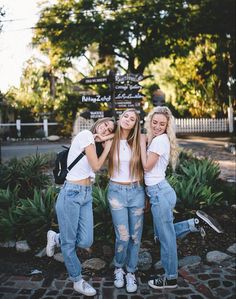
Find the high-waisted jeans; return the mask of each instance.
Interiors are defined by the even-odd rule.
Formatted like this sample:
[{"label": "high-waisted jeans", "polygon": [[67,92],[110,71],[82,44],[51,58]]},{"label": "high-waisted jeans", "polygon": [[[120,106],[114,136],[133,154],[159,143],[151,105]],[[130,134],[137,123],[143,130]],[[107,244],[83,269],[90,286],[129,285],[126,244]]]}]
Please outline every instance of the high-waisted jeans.
[{"label": "high-waisted jeans", "polygon": [[111,213],[116,236],[115,247],[114,265],[119,268],[124,266],[128,272],[135,272],[137,266],[138,260],[138,255],[141,241],[143,225],[143,215],[145,198],[144,194],[144,187],[138,183],[134,183],[130,185],[123,185],[116,183],[110,181],[108,189],[108,199]]},{"label": "high-waisted jeans", "polygon": [[174,224],[173,210],[175,206],[176,202],[176,194],[173,188],[169,184],[166,179],[159,183],[155,185],[150,186],[146,186],[146,192],[150,199],[151,209],[153,217],[153,221],[155,237],[160,240],[161,258],[161,264],[165,271],[165,276],[169,279],[176,279],[178,275],[178,265],[177,248],[176,237],[182,238],[190,232],[196,232],[200,231],[195,227],[194,219],[185,220]]},{"label": "high-waisted jeans", "polygon": [[81,273],[81,264],[77,256],[76,251],[77,247],[86,248],[90,247],[93,242],[93,222],[92,199],[92,186],[84,186],[67,182],[66,181],[58,196],[56,204],[56,211],[59,225],[60,235],[60,244],[65,264],[71,280],[74,282],[78,281],[82,278]]}]

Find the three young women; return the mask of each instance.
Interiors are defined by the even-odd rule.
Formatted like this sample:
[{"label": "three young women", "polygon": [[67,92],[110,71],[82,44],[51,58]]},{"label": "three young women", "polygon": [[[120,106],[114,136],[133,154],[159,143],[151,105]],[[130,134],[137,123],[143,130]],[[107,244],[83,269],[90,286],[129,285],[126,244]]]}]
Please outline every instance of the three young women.
[{"label": "three young women", "polygon": [[[85,150],[85,156],[78,161],[76,165],[68,172],[65,182],[59,193],[56,204],[56,210],[60,233],[58,234],[52,230],[48,231],[46,251],[48,256],[54,256],[55,246],[60,246],[64,260],[70,279],[73,283],[74,290],[86,296],[95,296],[96,290],[83,279],[81,273],[81,264],[76,252],[77,247],[83,248],[87,248],[91,246],[93,242],[93,222],[92,199],[92,179],[96,175],[93,173],[100,169],[108,155],[112,142],[111,138],[114,136],[115,122],[110,118],[104,118],[96,122],[90,130],[85,130],[78,133],[73,140],[68,155],[67,165],[69,165]],[[99,158],[97,157],[95,145],[95,141],[105,141],[104,148]]]},{"label": "three young women", "polygon": [[178,267],[178,263],[176,237],[182,237],[191,232],[199,232],[203,230],[203,225],[209,224],[218,234],[223,232],[218,222],[204,212],[200,210],[196,212],[196,217],[191,219],[175,223],[173,223],[173,212],[176,202],[176,194],[174,190],[170,185],[166,179],[166,170],[170,160],[173,170],[177,164],[178,152],[174,127],[174,119],[169,108],[164,106],[160,106],[153,109],[149,114],[147,118],[146,125],[148,141],[148,146],[146,152],[146,136],[142,135],[141,140],[141,154],[144,171],[144,179],[146,187],[146,192],[150,199],[151,209],[153,220],[155,238],[159,240],[161,251],[161,263],[164,270],[165,274],[148,281],[149,286],[155,289],[172,288],[177,287]]}]

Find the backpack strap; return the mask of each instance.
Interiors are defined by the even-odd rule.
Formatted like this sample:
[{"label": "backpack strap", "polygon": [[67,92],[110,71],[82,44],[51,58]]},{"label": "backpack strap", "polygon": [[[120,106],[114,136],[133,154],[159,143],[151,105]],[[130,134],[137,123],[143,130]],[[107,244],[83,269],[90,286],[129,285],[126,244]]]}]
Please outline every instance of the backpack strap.
[{"label": "backpack strap", "polygon": [[70,164],[67,168],[69,172],[76,164],[85,154],[86,156],[85,151],[84,151]]}]

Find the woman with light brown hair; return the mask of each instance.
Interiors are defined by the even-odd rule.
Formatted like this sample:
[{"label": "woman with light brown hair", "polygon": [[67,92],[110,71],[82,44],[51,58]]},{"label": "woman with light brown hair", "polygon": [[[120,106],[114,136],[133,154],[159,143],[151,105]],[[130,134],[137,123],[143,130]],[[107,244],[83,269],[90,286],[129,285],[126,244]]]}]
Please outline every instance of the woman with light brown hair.
[{"label": "woman with light brown hair", "polygon": [[145,202],[143,182],[143,170],[141,162],[140,135],[140,118],[138,112],[134,109],[127,109],[120,117],[113,141],[109,157],[109,172],[110,180],[108,190],[108,199],[116,236],[114,262],[115,267],[114,276],[114,286],[121,289],[125,283],[125,276],[126,274],[126,291],[130,293],[137,291],[137,284],[134,272],[135,273],[138,261],[138,256],[142,234],[144,202]]}]

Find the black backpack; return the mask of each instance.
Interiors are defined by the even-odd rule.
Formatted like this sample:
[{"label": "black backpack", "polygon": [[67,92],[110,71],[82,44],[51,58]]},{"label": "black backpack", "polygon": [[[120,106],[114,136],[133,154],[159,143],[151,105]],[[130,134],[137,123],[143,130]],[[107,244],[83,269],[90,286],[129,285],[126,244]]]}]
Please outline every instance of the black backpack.
[{"label": "black backpack", "polygon": [[54,180],[56,184],[63,184],[65,180],[67,174],[69,170],[71,170],[75,165],[85,154],[84,150],[67,168],[67,159],[70,147],[63,146],[65,149],[61,151],[58,153],[57,154],[53,171]]}]

